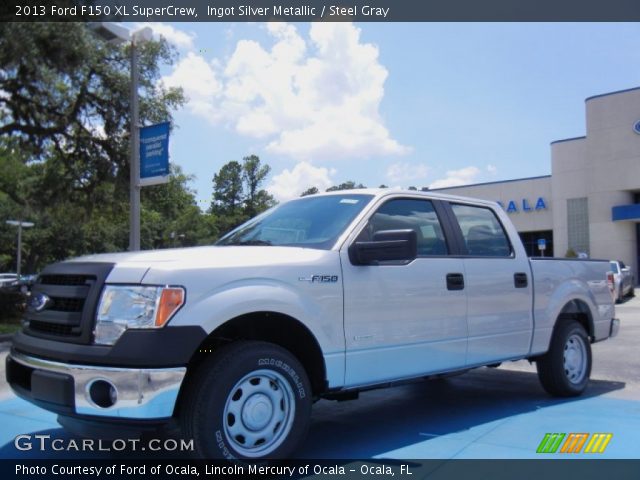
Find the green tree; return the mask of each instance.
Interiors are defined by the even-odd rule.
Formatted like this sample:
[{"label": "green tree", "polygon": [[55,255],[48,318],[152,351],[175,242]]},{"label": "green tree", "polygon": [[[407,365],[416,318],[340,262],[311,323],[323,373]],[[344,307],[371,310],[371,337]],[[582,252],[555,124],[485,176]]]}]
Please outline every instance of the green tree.
[{"label": "green tree", "polygon": [[197,204],[195,193],[188,185],[194,178],[185,174],[179,166],[173,165],[170,178],[168,183],[144,188],[141,197],[142,203],[141,244],[142,248],[164,248],[193,246],[205,243],[212,243],[219,234],[212,215],[203,214]]},{"label": "green tree", "polygon": [[243,196],[242,171],[242,166],[236,161],[230,161],[221,167],[218,173],[214,174],[213,181],[213,200],[212,207],[220,213],[229,214],[233,214],[241,209]]},{"label": "green tree", "polygon": [[275,205],[275,201],[272,195],[265,190],[260,188],[263,184],[271,169],[269,165],[262,165],[258,156],[254,155],[243,158],[242,175],[246,190],[244,197],[244,214],[250,218]]},{"label": "green tree", "polygon": [[[82,254],[126,249],[128,243],[129,133],[129,47],[109,45],[94,35],[85,23],[0,23],[0,170],[0,213],[5,217],[17,217],[35,222],[37,227],[25,231],[24,259],[27,271],[35,271],[47,263]],[[181,89],[165,89],[160,82],[160,65],[174,62],[176,52],[163,40],[140,45],[140,119],[143,124],[171,120],[171,111],[184,102]],[[15,235],[2,224],[0,228],[0,262],[8,256],[14,259]]]},{"label": "green tree", "polygon": [[243,209],[243,194],[242,167],[240,163],[236,161],[230,161],[221,167],[218,173],[214,174],[213,181],[213,198],[210,210],[210,213],[217,217],[221,234],[225,233],[241,223],[246,219]]},{"label": "green tree", "polygon": [[325,191],[327,192],[356,189],[366,188],[366,186],[362,184],[357,184],[353,181],[347,181],[335,186],[330,187]]},{"label": "green tree", "polygon": [[[77,23],[5,23],[0,26],[0,89],[0,136],[9,136],[18,141],[21,148],[30,153],[30,160],[56,161],[68,184],[63,186],[84,191],[90,202],[95,203],[91,195],[100,183],[117,177],[126,187],[128,177],[129,121],[129,47],[116,46],[102,41],[85,24]],[[160,64],[171,64],[176,54],[165,41],[148,42],[140,46],[140,123],[154,123],[171,119],[170,111],[183,103],[184,99],[181,89],[165,89],[160,81]]]},{"label": "green tree", "polygon": [[270,166],[262,165],[258,156],[252,155],[244,158],[242,165],[236,161],[231,161],[223,165],[213,178],[213,195],[211,207],[209,212],[215,216],[219,233],[224,234],[250,218],[277,204],[272,195],[261,187],[270,171]]},{"label": "green tree", "polygon": [[318,188],[314,186],[307,189],[300,195],[302,197],[319,193],[319,192]]}]

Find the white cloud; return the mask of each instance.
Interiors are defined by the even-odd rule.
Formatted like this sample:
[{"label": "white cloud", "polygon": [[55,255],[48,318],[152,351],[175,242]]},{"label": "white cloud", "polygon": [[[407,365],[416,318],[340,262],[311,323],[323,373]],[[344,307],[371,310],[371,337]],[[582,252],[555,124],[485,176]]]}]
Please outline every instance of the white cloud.
[{"label": "white cloud", "polygon": [[462,185],[470,184],[474,182],[476,178],[480,173],[480,169],[474,166],[470,166],[457,170],[451,170],[446,172],[446,177],[435,181],[428,186],[431,188],[443,188]]},{"label": "white cloud", "polygon": [[306,189],[313,186],[317,187],[320,191],[324,191],[334,183],[331,177],[335,174],[335,170],[321,167],[316,167],[307,162],[300,162],[294,166],[291,170],[285,169],[279,174],[274,176],[267,190],[276,197],[279,201],[283,201],[298,197]]},{"label": "white cloud", "polygon": [[216,111],[214,103],[215,98],[219,95],[222,89],[222,85],[218,79],[213,67],[201,56],[193,52],[189,52],[178,64],[170,75],[163,77],[162,81],[168,87],[182,87],[188,99],[188,107],[192,113],[199,116],[214,119],[220,117],[220,113]]},{"label": "white cloud", "polygon": [[140,28],[146,26],[150,27],[155,35],[164,37],[169,42],[181,49],[190,50],[194,48],[194,41],[196,37],[195,33],[179,30],[170,25],[158,22],[150,22],[137,25]]},{"label": "white cloud", "polygon": [[426,178],[429,172],[429,168],[423,164],[413,164],[406,162],[397,162],[388,166],[386,173],[387,179],[393,184],[402,184],[407,182],[413,184],[418,183]]},{"label": "white cloud", "polygon": [[491,164],[490,164],[486,166],[486,169],[489,174],[494,175],[497,171],[497,167]]},{"label": "white cloud", "polygon": [[[188,109],[214,124],[227,123],[240,134],[264,140],[268,151],[306,160],[329,158],[403,154],[410,150],[392,138],[379,113],[379,107],[384,95],[384,85],[388,72],[379,62],[376,45],[361,42],[360,29],[349,23],[316,22],[311,25],[309,37],[305,39],[294,25],[272,21],[265,26],[274,43],[268,48],[253,40],[239,40],[229,59],[207,63],[203,59],[196,71],[192,70],[196,55],[191,53],[174,67],[174,72],[164,79],[167,84],[182,86],[190,100]],[[212,79],[212,88],[204,95],[199,74]]]}]

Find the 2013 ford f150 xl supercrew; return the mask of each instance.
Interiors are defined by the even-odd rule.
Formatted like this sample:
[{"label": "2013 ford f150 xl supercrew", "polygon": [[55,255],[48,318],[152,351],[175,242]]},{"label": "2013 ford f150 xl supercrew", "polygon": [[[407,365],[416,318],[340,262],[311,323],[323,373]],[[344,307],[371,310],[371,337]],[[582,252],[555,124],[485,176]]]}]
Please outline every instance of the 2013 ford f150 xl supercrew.
[{"label": "2013 ford f150 xl supercrew", "polygon": [[6,370],[7,380],[19,396],[58,414],[60,423],[72,430],[104,425],[142,428],[173,420],[202,456],[255,459],[288,456],[306,433],[313,400],[355,396],[360,390],[520,359],[535,361],[543,388],[555,396],[581,395],[588,383],[592,362],[590,344],[614,336],[619,328],[607,279],[608,261],[529,259],[509,218],[496,203],[425,192],[382,190],[345,191],[305,197],[281,204],[240,226],[212,246],[87,256],[46,267],[35,284],[22,331],[15,335]]}]

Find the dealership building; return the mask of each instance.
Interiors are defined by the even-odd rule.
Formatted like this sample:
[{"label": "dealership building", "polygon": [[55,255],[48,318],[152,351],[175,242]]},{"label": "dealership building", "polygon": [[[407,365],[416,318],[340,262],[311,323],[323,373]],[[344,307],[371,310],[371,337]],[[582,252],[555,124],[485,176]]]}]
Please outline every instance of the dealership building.
[{"label": "dealership building", "polygon": [[530,255],[538,255],[564,257],[570,248],[578,254],[584,252],[591,258],[623,260],[634,271],[635,279],[639,279],[640,223],[640,87],[586,98],[586,136],[559,140],[551,142],[551,175],[438,189],[447,193],[499,201],[517,228]]}]

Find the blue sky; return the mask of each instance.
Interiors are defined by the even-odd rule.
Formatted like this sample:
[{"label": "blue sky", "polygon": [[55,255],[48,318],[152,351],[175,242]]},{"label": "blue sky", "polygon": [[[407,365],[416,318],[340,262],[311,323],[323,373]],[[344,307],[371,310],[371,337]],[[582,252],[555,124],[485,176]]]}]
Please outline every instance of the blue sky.
[{"label": "blue sky", "polygon": [[192,185],[205,209],[209,204],[212,175],[226,162],[254,153],[273,168],[266,187],[281,200],[296,196],[309,186],[324,187],[350,179],[368,186],[446,186],[550,174],[549,145],[553,140],[584,135],[584,98],[640,85],[639,24],[506,23],[502,24],[390,23],[320,23],[315,24],[203,23],[149,24],[152,28],[177,46],[180,56],[175,66],[163,70],[165,84],[182,86],[190,102],[174,115],[176,127],[171,138],[171,160],[196,177]]}]

